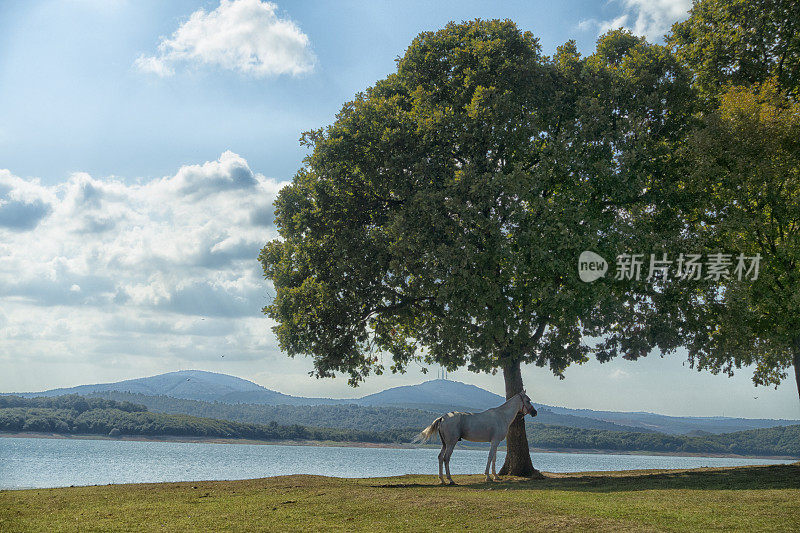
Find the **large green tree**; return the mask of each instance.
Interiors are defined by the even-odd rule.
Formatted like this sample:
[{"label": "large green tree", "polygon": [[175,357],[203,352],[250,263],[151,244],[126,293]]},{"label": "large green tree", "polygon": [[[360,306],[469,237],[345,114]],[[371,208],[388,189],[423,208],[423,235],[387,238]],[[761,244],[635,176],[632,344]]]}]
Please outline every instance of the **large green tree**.
[{"label": "large green tree", "polygon": [[[694,367],[730,374],[744,366],[754,366],[753,382],[759,385],[779,385],[792,366],[800,393],[800,159],[800,3],[786,0],[701,0],[696,2],[687,21],[676,24],[668,39],[679,59],[691,70],[698,93],[706,97],[703,116],[682,150],[687,178],[682,187],[694,201],[683,204],[688,229],[714,251],[732,254],[735,264],[737,255],[760,256],[758,279],[753,280],[753,273],[741,280],[731,264],[730,276],[718,280],[694,282],[680,308],[699,318],[692,324],[684,324],[681,333]],[[670,312],[663,315],[680,316]]]},{"label": "large green tree", "polygon": [[800,89],[800,2],[793,0],[696,0],[687,20],[674,25],[668,41],[676,50],[679,56],[693,71],[698,89],[713,100],[723,93],[728,85],[747,86],[764,82],[772,78],[788,92],[798,93]]},{"label": "large green tree", "polygon": [[[778,385],[792,366],[800,395],[800,104],[789,99],[778,90],[775,83],[767,83],[757,88],[733,87],[721,95],[719,107],[704,118],[704,127],[692,136],[686,152],[692,169],[688,188],[708,199],[698,206],[695,212],[698,229],[717,250],[732,253],[730,275],[697,293],[693,304],[702,310],[704,327],[687,336],[691,360],[698,368],[730,374],[743,366],[754,366],[753,382],[759,385]],[[734,271],[740,252],[749,257],[759,256],[759,271],[741,277]]]},{"label": "large green tree", "polygon": [[[608,258],[672,227],[670,174],[674,143],[683,136],[687,81],[667,49],[620,31],[603,36],[594,55],[582,59],[570,41],[551,59],[542,55],[538,40],[509,21],[475,21],[419,35],[398,62],[396,71],[344,105],[332,125],[303,135],[310,154],[290,185],[282,190],[274,206],[280,238],[266,244],[259,259],[277,294],[264,311],[278,323],[274,328],[282,348],[291,356],[302,354],[313,357],[316,377],[347,373],[352,386],[387,367],[402,373],[409,364],[440,364],[452,370],[462,366],[476,372],[503,372],[507,398],[523,389],[521,365],[532,363],[562,377],[569,364],[585,362],[593,350],[602,361],[621,354],[636,358],[657,345],[667,348],[676,342],[667,330],[647,326],[642,314],[652,311],[651,299],[637,284],[608,277],[589,285],[579,280],[575,267],[582,250],[593,250]],[[509,428],[507,460],[500,473],[529,476],[534,473],[521,416]],[[592,346],[584,340],[603,336],[603,342]]]}]

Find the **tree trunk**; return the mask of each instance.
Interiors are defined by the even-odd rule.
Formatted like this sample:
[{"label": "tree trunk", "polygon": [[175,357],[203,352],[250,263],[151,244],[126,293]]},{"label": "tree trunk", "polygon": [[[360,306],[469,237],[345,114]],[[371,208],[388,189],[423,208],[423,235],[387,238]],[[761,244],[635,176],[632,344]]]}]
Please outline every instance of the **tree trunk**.
[{"label": "tree trunk", "polygon": [[[499,473],[501,475],[509,475],[525,477],[536,477],[542,475],[533,466],[531,460],[523,415],[518,414],[510,426],[506,439],[507,449],[505,461]],[[503,367],[506,396],[506,400],[523,390],[520,362],[516,361]]]}]

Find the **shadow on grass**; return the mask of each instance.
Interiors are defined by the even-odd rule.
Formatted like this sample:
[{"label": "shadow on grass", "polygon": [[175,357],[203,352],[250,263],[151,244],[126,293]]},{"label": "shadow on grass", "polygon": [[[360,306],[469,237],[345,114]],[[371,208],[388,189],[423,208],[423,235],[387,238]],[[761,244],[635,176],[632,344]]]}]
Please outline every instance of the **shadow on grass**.
[{"label": "shadow on grass", "polygon": [[605,475],[601,473],[577,475],[550,474],[545,479],[527,480],[516,478],[497,483],[465,479],[460,480],[454,487],[440,487],[434,484],[416,483],[395,483],[375,485],[384,488],[407,488],[422,487],[447,489],[460,487],[473,489],[496,490],[557,490],[600,493],[651,490],[745,490],[800,489],[800,463],[785,465],[777,465],[712,469],[683,470],[651,473],[633,471],[629,474],[617,474]]}]

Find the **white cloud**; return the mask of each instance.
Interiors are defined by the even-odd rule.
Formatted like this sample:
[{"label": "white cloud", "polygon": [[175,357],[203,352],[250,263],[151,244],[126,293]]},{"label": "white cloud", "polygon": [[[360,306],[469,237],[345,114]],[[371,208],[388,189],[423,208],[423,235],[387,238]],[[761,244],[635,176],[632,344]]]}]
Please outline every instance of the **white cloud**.
[{"label": "white cloud", "polygon": [[[4,354],[22,358],[60,357],[74,362],[85,356],[98,363],[106,358],[172,357],[176,359],[213,357],[222,349],[232,360],[263,357],[266,349],[276,351],[269,321],[259,312],[267,302],[268,289],[256,258],[263,243],[276,236],[275,228],[264,224],[271,215],[271,204],[283,184],[252,171],[244,158],[227,150],[215,161],[181,167],[174,175],[133,185],[116,178],[99,179],[84,173],[74,173],[65,182],[50,186],[17,177],[7,170],[0,170],[0,310],[0,342]],[[13,224],[2,224],[4,210],[11,205],[46,205],[44,213],[27,213],[19,210]]]},{"label": "white cloud", "polygon": [[162,39],[158,47],[158,54],[153,56],[140,55],[134,62],[134,66],[141,71],[165,77],[174,74],[173,64],[184,62],[211,65],[259,77],[284,74],[299,75],[313,70],[315,59],[308,37],[293,21],[279,16],[277,4],[255,0],[221,0],[219,7],[212,11],[198,10],[169,37]]},{"label": "white cloud", "polygon": [[54,199],[51,195],[46,194],[38,181],[26,181],[13,175],[7,170],[0,169],[0,228],[12,231],[26,231],[34,228],[51,212],[51,205]]},{"label": "white cloud", "polygon": [[624,0],[625,9],[636,15],[636,19],[632,29],[634,33],[645,36],[652,41],[659,40],[667,33],[675,22],[686,17],[692,4],[691,0]]},{"label": "white cloud", "polygon": [[620,380],[628,378],[631,374],[628,372],[621,369],[616,369],[609,374],[609,378],[613,380]]},{"label": "white cloud", "polygon": [[142,54],[135,60],[134,65],[139,71],[156,75],[160,77],[166,77],[174,75],[174,69],[170,66],[167,63],[164,59]]},{"label": "white cloud", "polygon": [[622,5],[623,13],[615,18],[606,20],[588,19],[583,20],[577,25],[580,30],[596,29],[599,35],[611,30],[624,27],[631,30],[634,34],[644,36],[651,42],[659,42],[674,23],[686,17],[692,4],[692,0],[617,0]]},{"label": "white cloud", "polygon": [[604,21],[600,21],[598,24],[598,32],[601,34],[605,33],[610,30],[626,27],[628,22],[629,16],[627,13],[613,19]]}]

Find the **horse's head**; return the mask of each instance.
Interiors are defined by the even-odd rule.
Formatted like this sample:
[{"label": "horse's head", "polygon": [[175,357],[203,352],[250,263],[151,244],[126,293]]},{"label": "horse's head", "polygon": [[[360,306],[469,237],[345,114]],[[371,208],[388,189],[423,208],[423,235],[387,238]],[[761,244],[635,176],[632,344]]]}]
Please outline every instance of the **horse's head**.
[{"label": "horse's head", "polygon": [[522,407],[519,411],[524,415],[529,414],[534,417],[537,416],[537,412],[532,404],[530,399],[527,395],[524,390],[519,393],[519,395],[522,401]]}]

